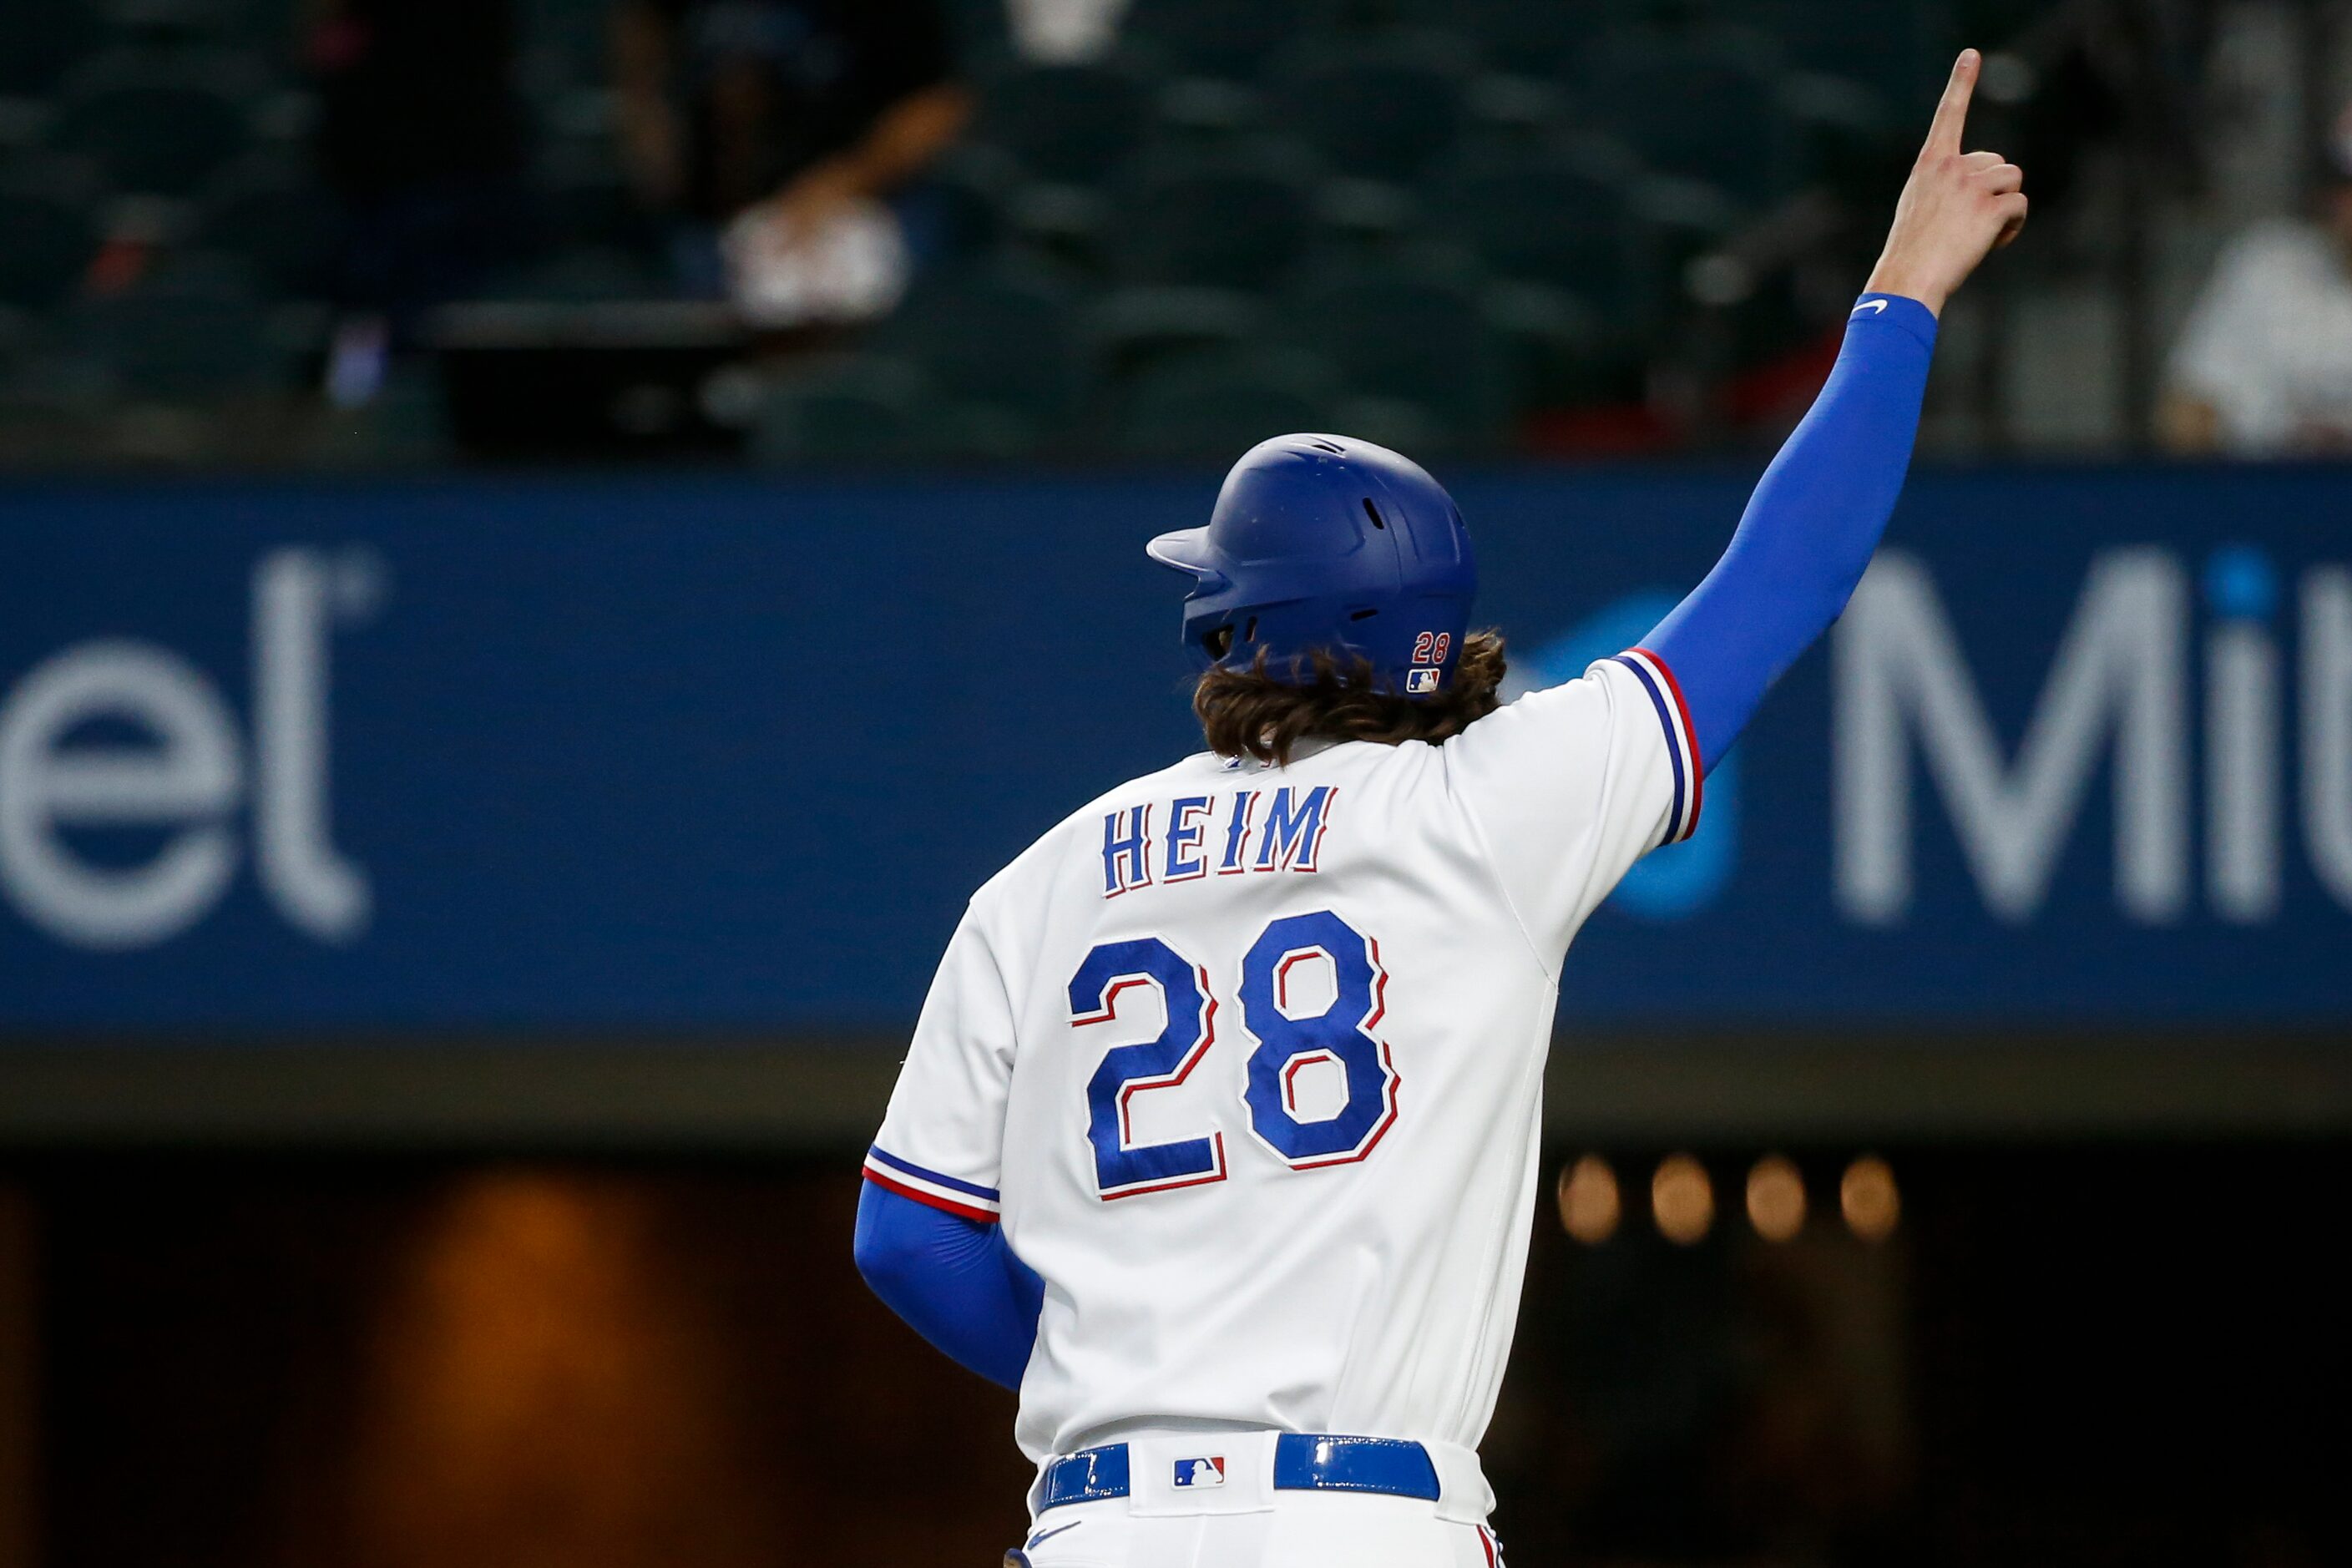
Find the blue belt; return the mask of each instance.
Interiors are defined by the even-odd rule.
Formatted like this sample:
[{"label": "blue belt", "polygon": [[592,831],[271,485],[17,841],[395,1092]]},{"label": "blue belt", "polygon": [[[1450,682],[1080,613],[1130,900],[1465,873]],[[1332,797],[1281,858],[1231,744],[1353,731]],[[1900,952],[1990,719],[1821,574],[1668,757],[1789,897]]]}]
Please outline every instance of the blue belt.
[{"label": "blue belt", "polygon": [[[1441,1494],[1437,1473],[1426,1449],[1419,1442],[1364,1436],[1285,1433],[1276,1436],[1272,1486],[1277,1489],[1357,1492],[1437,1500]],[[1130,1490],[1129,1451],[1124,1443],[1083,1450],[1053,1461],[1045,1467],[1038,1508],[1040,1512],[1061,1506],[1127,1498]],[[1215,1435],[1202,1433],[1202,1447],[1214,1447]]]}]

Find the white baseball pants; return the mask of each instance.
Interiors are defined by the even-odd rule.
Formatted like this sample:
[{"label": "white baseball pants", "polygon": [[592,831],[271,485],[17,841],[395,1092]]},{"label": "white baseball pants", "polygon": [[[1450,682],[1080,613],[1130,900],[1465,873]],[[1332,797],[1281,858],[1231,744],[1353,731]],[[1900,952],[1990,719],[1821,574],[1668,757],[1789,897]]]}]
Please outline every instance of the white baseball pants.
[{"label": "white baseball pants", "polygon": [[1123,1500],[1054,1508],[1038,1519],[1025,1548],[1005,1559],[1011,1568],[1501,1568],[1501,1552],[1486,1527],[1439,1520],[1433,1504],[1418,1500],[1313,1492],[1280,1493],[1267,1510],[1250,1513],[1136,1517]]}]

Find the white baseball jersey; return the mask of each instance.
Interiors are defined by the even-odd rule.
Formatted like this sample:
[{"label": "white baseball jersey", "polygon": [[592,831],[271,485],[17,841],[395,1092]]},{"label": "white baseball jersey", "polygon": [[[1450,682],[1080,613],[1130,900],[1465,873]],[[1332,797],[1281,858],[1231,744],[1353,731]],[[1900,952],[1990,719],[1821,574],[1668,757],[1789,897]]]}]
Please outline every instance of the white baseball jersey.
[{"label": "white baseball jersey", "polygon": [[1046,1284],[1036,1343],[1023,1383],[1017,1439],[1034,1460],[1153,1428],[1212,1426],[1391,1436],[1475,1448],[1491,1415],[1516,1317],[1538,1176],[1539,1089],[1565,950],[1581,923],[1640,855],[1696,827],[1701,789],[1689,722],[1669,671],[1640,650],[1595,664],[1582,679],[1524,697],[1441,744],[1329,743],[1276,769],[1201,754],[1108,793],[1055,827],[975,895],[944,957],[866,1169],[868,1179],[953,1213],[1002,1219],[1011,1247]]}]

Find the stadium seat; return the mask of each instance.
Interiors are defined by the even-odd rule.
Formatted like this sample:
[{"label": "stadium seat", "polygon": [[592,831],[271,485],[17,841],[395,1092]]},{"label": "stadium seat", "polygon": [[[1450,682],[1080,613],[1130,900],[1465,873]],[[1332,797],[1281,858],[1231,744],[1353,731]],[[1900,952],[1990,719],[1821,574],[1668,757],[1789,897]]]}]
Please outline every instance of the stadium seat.
[{"label": "stadium seat", "polygon": [[1141,145],[1150,108],[1141,81],[1122,68],[1094,65],[1045,65],[1012,71],[988,83],[975,136],[1013,153],[1028,173],[1049,180],[1085,184],[1100,184]]},{"label": "stadium seat", "polygon": [[1501,347],[1473,289],[1433,270],[1349,264],[1310,276],[1286,295],[1283,318],[1297,345],[1320,353],[1336,366],[1351,392],[1412,406],[1454,439],[1475,443],[1495,434],[1504,416]]},{"label": "stadium seat", "polygon": [[1232,290],[1181,286],[1141,286],[1112,290],[1091,305],[1084,315],[1088,357],[1100,376],[1123,380],[1147,366],[1217,349],[1235,349],[1265,342],[1266,335],[1264,308],[1250,297]]},{"label": "stadium seat", "polygon": [[1610,316],[1633,314],[1637,292],[1635,226],[1622,189],[1601,172],[1552,153],[1527,156],[1478,158],[1464,162],[1433,184],[1429,203],[1444,225],[1470,246],[1488,274],[1497,279],[1561,289]]},{"label": "stadium seat", "polygon": [[902,207],[912,238],[919,230],[919,248],[937,262],[957,263],[983,255],[1002,241],[1006,224],[1005,208],[1018,174],[1007,155],[968,143],[949,152],[908,192]]},{"label": "stadium seat", "polygon": [[1468,243],[1490,284],[1481,295],[1486,313],[1501,337],[1512,404],[1520,407],[1591,400],[1593,387],[1622,382],[1625,366],[1636,359],[1661,300],[1648,261],[1657,248],[1652,228],[1634,210],[1626,190],[1604,170],[1556,153],[1473,159],[1454,168],[1433,191],[1430,205],[1444,226]]},{"label": "stadium seat", "polygon": [[104,8],[120,37],[141,42],[173,44],[199,40],[232,38],[241,33],[249,36],[283,20],[270,14],[266,3],[250,0],[109,0]]},{"label": "stadium seat", "polygon": [[1633,0],[1574,3],[1570,0],[1388,0],[1400,21],[1409,26],[1454,28],[1479,42],[1486,63],[1492,69],[1530,76],[1555,77],[1566,74],[1591,39],[1631,8]]},{"label": "stadium seat", "polygon": [[901,357],[921,367],[944,396],[960,403],[992,408],[1044,431],[1061,428],[1076,408],[1079,367],[1071,301],[1066,290],[1021,268],[971,263],[921,279],[896,314],[877,327],[870,345],[875,352]]},{"label": "stadium seat", "polygon": [[1528,151],[1557,134],[1567,118],[1568,99],[1554,81],[1489,69],[1471,77],[1465,85],[1463,144],[1465,153]]},{"label": "stadium seat", "polygon": [[609,0],[515,0],[513,5],[518,49],[521,57],[520,75],[535,94],[599,87],[608,79],[611,6]]},{"label": "stadium seat", "polygon": [[1740,225],[1741,209],[1716,187],[1698,182],[1669,176],[1643,176],[1629,181],[1626,198],[1635,216],[1639,258],[1636,268],[1647,297],[1654,300],[1679,289],[1685,265],[1696,256],[1717,248]]},{"label": "stadium seat", "polygon": [[337,203],[310,178],[300,158],[265,155],[241,162],[210,184],[199,207],[198,236],[202,245],[243,258],[271,291],[294,298],[319,298],[328,289],[341,237]]},{"label": "stadium seat", "polygon": [[1168,74],[1255,79],[1269,60],[1305,32],[1308,18],[1306,0],[1135,0],[1124,26],[1124,36],[1156,56]]},{"label": "stadium seat", "polygon": [[243,269],[221,258],[187,258],[121,294],[80,301],[68,321],[77,342],[107,366],[121,392],[137,398],[184,399],[264,388],[284,374],[288,359],[271,331],[268,310]]},{"label": "stadium seat", "polygon": [[968,68],[987,65],[1013,58],[1015,52],[1005,0],[948,0],[944,7],[955,58]]},{"label": "stadium seat", "polygon": [[35,180],[0,182],[0,303],[37,310],[54,305],[70,294],[85,272],[99,245],[100,236],[89,204]]},{"label": "stadium seat", "polygon": [[748,447],[753,461],[776,464],[879,463],[918,457],[940,417],[936,399],[921,373],[908,364],[869,355],[823,361],[791,370],[767,392]]},{"label": "stadium seat", "polygon": [[1614,35],[1588,57],[1580,73],[1579,104],[1593,124],[1623,140],[1650,169],[1706,183],[1751,207],[1786,193],[1795,174],[1790,126],[1774,96],[1766,61],[1760,64],[1727,40],[1687,40],[1652,34]]},{"label": "stadium seat", "polygon": [[1068,270],[1091,276],[1106,270],[1103,250],[1111,205],[1104,194],[1086,187],[1048,181],[1030,181],[1010,189],[1000,205],[1005,226],[1024,250]]},{"label": "stadium seat", "polygon": [[0,398],[37,376],[39,345],[36,325],[26,312],[0,304]]},{"label": "stadium seat", "polygon": [[1241,153],[1223,158],[1173,160],[1145,170],[1122,192],[1112,237],[1121,276],[1139,281],[1205,285],[1264,291],[1278,286],[1308,242],[1311,215],[1307,184],[1276,155]]},{"label": "stadium seat", "polygon": [[1349,47],[1307,46],[1288,56],[1272,70],[1268,85],[1286,122],[1321,155],[1330,169],[1342,174],[1396,182],[1412,181],[1452,150],[1462,130],[1465,70],[1454,39],[1444,36],[1399,35]]},{"label": "stadium seat", "polygon": [[26,96],[48,93],[75,67],[95,52],[106,39],[104,18],[90,0],[13,0],[0,8],[0,94]]},{"label": "stadium seat", "polygon": [[1649,340],[1631,324],[1597,310],[1574,295],[1533,284],[1498,283],[1484,290],[1481,302],[1500,340],[1508,405],[1514,409],[1562,406],[1612,400],[1636,385]]},{"label": "stadium seat", "polygon": [[87,462],[93,422],[91,411],[47,396],[35,387],[0,383],[0,468],[20,470]]},{"label": "stadium seat", "polygon": [[230,91],[207,84],[201,63],[134,59],[101,61],[68,91],[48,134],[51,147],[92,160],[118,190],[177,197],[189,196],[247,147],[249,133],[247,109]]},{"label": "stadium seat", "polygon": [[540,157],[535,181],[545,233],[554,243],[628,246],[647,241],[651,226],[623,176],[616,151],[608,138],[597,136],[568,138],[547,145]]},{"label": "stadium seat", "polygon": [[1125,456],[1151,458],[1189,458],[1228,463],[1261,440],[1284,432],[1323,428],[1332,421],[1337,389],[1329,368],[1306,354],[1259,352],[1199,355],[1158,366],[1139,376],[1124,389],[1112,444]]},{"label": "stadium seat", "polygon": [[1722,15],[1769,37],[1788,63],[1801,69],[1827,74],[1867,89],[1886,119],[1904,122],[1931,104],[1955,54],[1946,8],[1928,0],[1890,6],[1865,0],[1728,0]]}]

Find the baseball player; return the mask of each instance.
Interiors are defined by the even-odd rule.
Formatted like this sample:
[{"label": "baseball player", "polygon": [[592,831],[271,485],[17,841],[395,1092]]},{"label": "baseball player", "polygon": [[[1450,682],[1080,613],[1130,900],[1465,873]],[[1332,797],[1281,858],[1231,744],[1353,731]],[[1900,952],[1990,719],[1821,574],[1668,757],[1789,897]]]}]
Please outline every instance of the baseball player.
[{"label": "baseball player", "polygon": [[1760,482],[1721,563],[1639,647],[1594,664],[1581,678],[1499,706],[1500,639],[1468,630],[1475,567],[1460,511],[1429,474],[1396,453],[1339,436],[1292,435],[1258,445],[1229,473],[1208,525],[1152,540],[1149,553],[1189,579],[1182,637],[1204,669],[1194,700],[1211,750],[1108,792],[1053,829],[974,895],[943,959],[865,1173],[856,1255],[871,1287],[938,1348],[1020,1394],[1017,1441],[1038,1467],[1016,1568],[1487,1568],[1500,1560],[1475,1448],[1493,1410],[1517,1308],[1538,1173],[1539,1087],[1564,955],[1580,924],[1638,858],[1696,829],[1707,768],[1732,744],[1769,685],[1838,615],[1869,560],[1903,483],[1942,304],[2025,216],[2021,172],[1992,153],[1963,153],[1961,128],[1979,59],[1960,55],[1829,383]]}]

